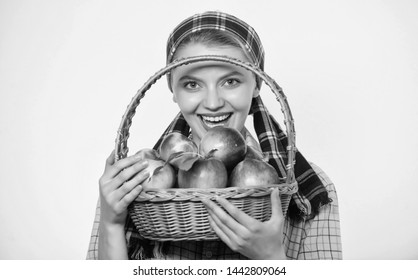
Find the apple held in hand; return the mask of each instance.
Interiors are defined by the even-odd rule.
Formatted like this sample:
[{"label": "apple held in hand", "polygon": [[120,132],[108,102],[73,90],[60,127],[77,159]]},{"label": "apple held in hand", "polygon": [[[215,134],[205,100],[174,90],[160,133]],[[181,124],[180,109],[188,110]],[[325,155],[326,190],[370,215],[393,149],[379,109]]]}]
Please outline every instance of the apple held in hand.
[{"label": "apple held in hand", "polygon": [[158,159],[158,153],[153,149],[148,148],[144,148],[137,152],[136,155],[140,156],[141,159]]},{"label": "apple held in hand", "polygon": [[226,188],[228,180],[228,176],[227,171],[224,165],[220,160],[213,158],[205,159],[199,158],[192,166],[188,171],[179,169],[178,178],[178,183],[180,188]]},{"label": "apple held in hand", "polygon": [[150,177],[143,182],[142,186],[145,191],[151,188],[160,189],[168,189],[174,187],[176,180],[176,174],[173,168],[170,164],[166,164],[163,160],[157,159],[146,159],[150,163],[146,169],[149,173]]},{"label": "apple held in hand", "polygon": [[247,158],[240,162],[233,170],[230,176],[229,187],[253,187],[280,183],[280,179],[274,167],[268,163],[262,160],[258,159],[251,158]]},{"label": "apple held in hand", "polygon": [[244,159],[247,151],[247,146],[244,138],[241,133],[237,130],[233,128],[226,127],[220,126],[209,129],[206,134],[202,138],[199,147],[199,153],[204,157],[212,157],[220,160],[224,163],[226,168],[230,170],[237,164]]}]

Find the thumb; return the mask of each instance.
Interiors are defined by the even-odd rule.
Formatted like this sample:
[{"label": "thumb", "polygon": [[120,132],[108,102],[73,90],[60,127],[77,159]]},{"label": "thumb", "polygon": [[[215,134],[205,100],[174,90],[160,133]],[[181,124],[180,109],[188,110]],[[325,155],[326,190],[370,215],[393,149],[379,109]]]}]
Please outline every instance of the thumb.
[{"label": "thumb", "polygon": [[105,169],[107,169],[114,164],[115,160],[115,150],[113,150],[106,160]]},{"label": "thumb", "polygon": [[283,215],[280,197],[280,194],[278,188],[274,188],[271,194],[271,203],[272,213],[271,220],[276,219],[280,220],[283,219]]}]

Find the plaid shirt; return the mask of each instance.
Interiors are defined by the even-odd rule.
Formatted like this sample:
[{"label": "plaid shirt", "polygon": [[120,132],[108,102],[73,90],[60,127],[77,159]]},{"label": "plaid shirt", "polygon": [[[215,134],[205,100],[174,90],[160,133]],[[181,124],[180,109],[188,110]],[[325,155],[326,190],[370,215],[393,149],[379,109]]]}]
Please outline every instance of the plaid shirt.
[{"label": "plaid shirt", "polygon": [[[341,243],[338,201],[336,191],[334,185],[324,172],[317,166],[312,163],[312,166],[325,187],[332,202],[321,207],[319,212],[313,219],[300,221],[296,222],[286,217],[284,228],[284,245],[286,250],[286,254],[289,259],[300,259],[304,260],[325,259],[342,259],[342,247]],[[179,242],[170,242],[165,259],[193,259],[197,260],[206,259],[215,259],[219,260],[234,259],[246,259],[245,257],[229,249],[223,242],[217,241],[183,241]],[[100,206],[98,203],[87,256],[87,259],[98,259],[98,230],[100,218]],[[127,231],[127,241],[133,232]]]}]

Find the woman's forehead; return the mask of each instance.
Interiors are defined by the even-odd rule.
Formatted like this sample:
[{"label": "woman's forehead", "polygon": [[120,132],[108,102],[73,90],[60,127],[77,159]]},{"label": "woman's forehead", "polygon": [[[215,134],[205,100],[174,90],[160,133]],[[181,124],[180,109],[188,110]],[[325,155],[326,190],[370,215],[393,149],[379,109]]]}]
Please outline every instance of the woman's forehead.
[{"label": "woman's forehead", "polygon": [[237,59],[244,62],[251,62],[248,56],[244,52],[241,48],[236,47],[232,46],[219,46],[217,45],[209,46],[202,43],[190,43],[177,50],[174,57],[178,59],[190,57],[206,55],[212,55],[225,56]]},{"label": "woman's forehead", "polygon": [[[175,57],[177,59],[206,55],[214,55],[230,57],[245,62],[250,62],[249,59],[241,49],[233,46],[209,46],[199,43],[191,43],[179,49]],[[218,75],[224,75],[230,73],[240,73],[245,76],[248,71],[243,68],[226,62],[205,61],[191,64],[179,67],[171,72],[176,78],[180,78],[186,75],[199,75],[207,73],[212,69],[212,73],[219,71]]]},{"label": "woman's forehead", "polygon": [[247,70],[238,66],[226,63],[218,62],[202,62],[188,65],[182,66],[174,70],[173,75],[173,80],[194,79],[199,79],[197,80],[206,79],[221,79],[233,76],[250,77],[251,73]]}]

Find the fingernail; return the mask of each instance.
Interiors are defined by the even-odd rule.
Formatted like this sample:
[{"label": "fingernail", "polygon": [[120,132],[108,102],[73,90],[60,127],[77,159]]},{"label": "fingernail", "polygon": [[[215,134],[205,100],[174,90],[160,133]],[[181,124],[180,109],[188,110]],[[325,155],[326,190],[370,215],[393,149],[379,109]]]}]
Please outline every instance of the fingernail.
[{"label": "fingernail", "polygon": [[136,159],[143,159],[143,156],[140,154],[137,153],[133,155],[133,158]]},{"label": "fingernail", "polygon": [[139,161],[135,163],[134,162],[135,166],[136,166],[142,169],[146,169],[144,168],[148,167],[149,163],[147,160],[141,160],[143,161]]}]

